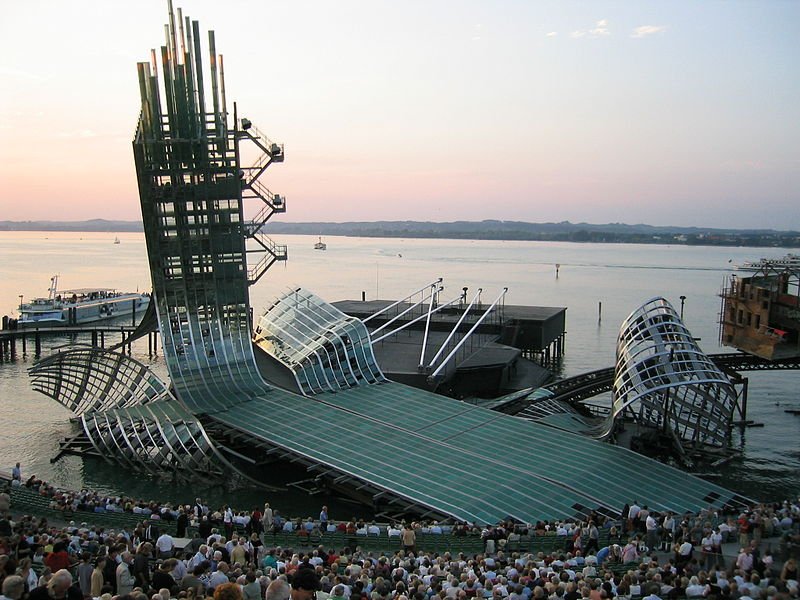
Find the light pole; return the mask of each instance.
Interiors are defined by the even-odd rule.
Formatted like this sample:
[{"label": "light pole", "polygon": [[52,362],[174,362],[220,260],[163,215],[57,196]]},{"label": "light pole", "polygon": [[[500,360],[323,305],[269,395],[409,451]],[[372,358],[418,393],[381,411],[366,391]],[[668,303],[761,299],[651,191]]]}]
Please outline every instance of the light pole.
[{"label": "light pole", "polygon": [[681,302],[680,311],[680,319],[683,320],[684,314],[684,304],[686,299],[686,295],[682,295],[679,297]]}]

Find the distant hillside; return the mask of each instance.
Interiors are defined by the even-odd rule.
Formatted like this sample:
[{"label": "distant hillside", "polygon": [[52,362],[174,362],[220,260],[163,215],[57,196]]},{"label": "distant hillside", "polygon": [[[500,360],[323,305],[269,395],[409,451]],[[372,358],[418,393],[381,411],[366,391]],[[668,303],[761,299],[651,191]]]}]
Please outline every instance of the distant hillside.
[{"label": "distant hillside", "polygon": [[[779,247],[800,247],[800,232],[763,229],[733,229],[694,227],[660,226],[618,223],[598,224],[562,222],[556,223],[532,223],[516,221],[485,220],[481,221],[432,222],[406,221],[346,222],[341,223],[323,222],[294,223],[272,222],[266,227],[270,233],[323,235],[332,236],[427,238],[593,242],[620,243],[639,243]],[[34,221],[18,222],[0,221],[0,231],[77,231],[142,232],[142,223],[135,221],[113,221],[96,219],[81,222]]]},{"label": "distant hillside", "polygon": [[92,232],[143,232],[142,222],[137,221],[118,221],[99,219],[93,219],[84,221],[0,221],[0,231],[69,231]]}]

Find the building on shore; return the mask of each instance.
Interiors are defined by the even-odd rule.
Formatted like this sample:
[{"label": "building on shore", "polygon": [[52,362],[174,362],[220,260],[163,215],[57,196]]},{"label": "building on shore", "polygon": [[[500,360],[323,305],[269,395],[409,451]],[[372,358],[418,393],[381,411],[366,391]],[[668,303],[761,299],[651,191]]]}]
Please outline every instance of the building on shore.
[{"label": "building on shore", "polygon": [[785,259],[769,260],[765,259],[738,274],[731,275],[721,292],[722,304],[720,314],[720,340],[723,344],[768,360],[800,357],[800,262]]}]

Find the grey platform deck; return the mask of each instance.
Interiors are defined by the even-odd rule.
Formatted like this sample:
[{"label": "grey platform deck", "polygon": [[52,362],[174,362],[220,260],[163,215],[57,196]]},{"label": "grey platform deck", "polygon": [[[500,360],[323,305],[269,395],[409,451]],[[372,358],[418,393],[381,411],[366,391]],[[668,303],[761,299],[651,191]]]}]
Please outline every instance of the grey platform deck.
[{"label": "grey platform deck", "polygon": [[522,522],[575,517],[593,508],[616,513],[634,498],[656,510],[693,511],[744,500],[728,490],[629,451],[562,431],[391,382],[308,398],[275,389],[210,416],[219,423],[397,495],[410,502],[462,520],[492,523],[510,516]]}]

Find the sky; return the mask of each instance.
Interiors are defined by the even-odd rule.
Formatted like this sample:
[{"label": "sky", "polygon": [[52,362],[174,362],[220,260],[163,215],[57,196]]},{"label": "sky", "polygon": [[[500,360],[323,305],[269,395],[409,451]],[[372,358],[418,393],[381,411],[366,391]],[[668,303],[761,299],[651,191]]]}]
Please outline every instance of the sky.
[{"label": "sky", "polygon": [[[793,0],[712,1],[382,0],[176,0],[174,6],[216,33],[217,53],[224,55],[227,98],[265,134],[286,145],[286,162],[271,166],[262,182],[288,199],[284,221],[483,220],[559,221],[748,228],[800,229],[800,35],[800,3]],[[141,219],[131,143],[140,108],[136,65],[164,43],[167,0],[0,0],[0,220]]]}]

